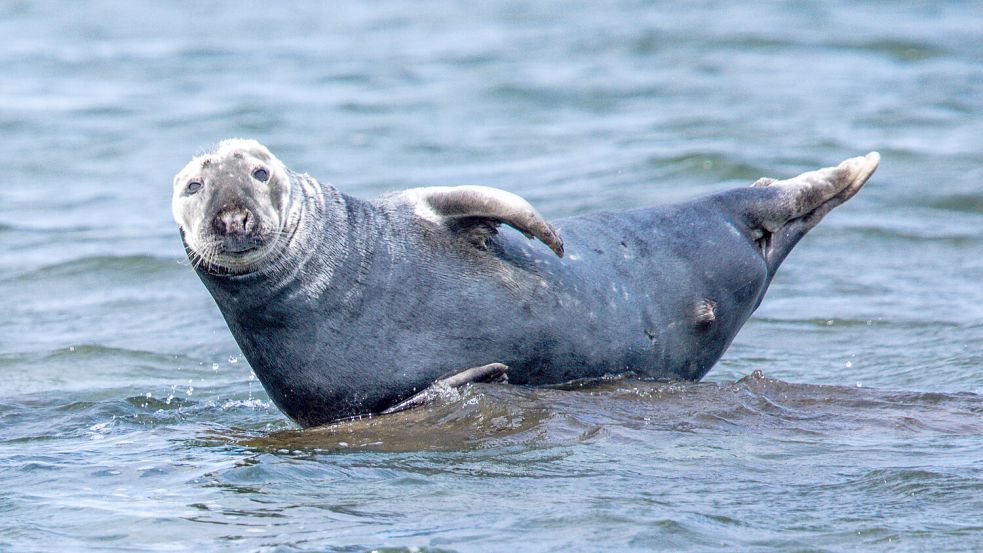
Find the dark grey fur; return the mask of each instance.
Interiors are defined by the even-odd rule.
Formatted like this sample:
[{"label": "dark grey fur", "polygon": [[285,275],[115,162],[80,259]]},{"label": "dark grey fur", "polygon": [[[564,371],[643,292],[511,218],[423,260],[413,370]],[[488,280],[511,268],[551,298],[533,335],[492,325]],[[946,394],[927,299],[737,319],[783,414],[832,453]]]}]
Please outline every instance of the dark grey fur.
[{"label": "dark grey fur", "polygon": [[[256,271],[236,275],[202,262],[195,269],[218,304],[234,336],[274,403],[303,427],[362,414],[379,413],[416,394],[441,377],[491,363],[506,363],[512,384],[548,384],[627,371],[651,377],[698,380],[714,365],[759,303],[781,262],[800,238],[830,210],[855,194],[877,166],[876,153],[786,181],[763,180],[750,187],[722,192],[680,204],[559,219],[549,229],[564,239],[557,253],[511,229],[493,232],[501,218],[487,217],[460,221],[435,208],[436,222],[421,216],[419,195],[395,195],[372,202],[353,198],[305,176],[290,173],[290,196],[283,236],[290,236],[288,248]],[[475,225],[482,229],[478,243],[473,238]],[[440,200],[467,214],[449,199]]]}]

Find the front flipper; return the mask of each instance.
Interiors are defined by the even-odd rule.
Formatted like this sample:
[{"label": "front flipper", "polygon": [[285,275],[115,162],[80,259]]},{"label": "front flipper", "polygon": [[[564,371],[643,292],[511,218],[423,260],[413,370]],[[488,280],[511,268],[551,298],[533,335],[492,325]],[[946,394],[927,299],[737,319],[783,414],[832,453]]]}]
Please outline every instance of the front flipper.
[{"label": "front flipper", "polygon": [[416,203],[418,214],[435,222],[441,222],[468,234],[471,241],[479,247],[484,249],[486,239],[497,232],[496,227],[503,223],[513,227],[531,239],[538,238],[560,257],[564,256],[563,242],[556,230],[525,200],[519,196],[503,190],[481,186],[458,186],[454,187],[430,187],[407,190],[404,194]]},{"label": "front flipper", "polygon": [[460,387],[470,383],[487,382],[507,382],[507,366],[500,363],[493,363],[487,365],[471,368],[437,380],[427,388],[404,401],[383,411],[382,414],[396,413],[433,402],[448,390]]}]

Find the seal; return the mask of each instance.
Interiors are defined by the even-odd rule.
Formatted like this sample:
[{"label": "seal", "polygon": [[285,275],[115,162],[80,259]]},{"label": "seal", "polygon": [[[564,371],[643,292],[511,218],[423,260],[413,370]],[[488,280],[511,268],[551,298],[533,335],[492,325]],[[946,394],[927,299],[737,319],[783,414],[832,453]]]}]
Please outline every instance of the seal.
[{"label": "seal", "polygon": [[879,165],[877,152],[786,180],[762,179],[748,187],[724,191],[677,204],[615,212],[600,212],[548,222],[526,201],[510,192],[479,186],[417,188],[368,201],[349,196],[305,174],[293,172],[258,141],[231,139],[193,160],[174,177],[173,212],[194,269],[215,300],[239,346],[277,407],[304,427],[417,404],[434,381],[456,384],[507,373],[511,383],[537,385],[622,373],[657,378],[699,380],[721,356],[761,301],[779,266],[799,240],[831,210],[854,196]]}]

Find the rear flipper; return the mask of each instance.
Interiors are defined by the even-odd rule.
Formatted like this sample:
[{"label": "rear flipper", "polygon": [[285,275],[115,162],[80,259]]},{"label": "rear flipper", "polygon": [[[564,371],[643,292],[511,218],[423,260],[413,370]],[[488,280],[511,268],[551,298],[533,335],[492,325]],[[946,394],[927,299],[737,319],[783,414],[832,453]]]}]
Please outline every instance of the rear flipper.
[{"label": "rear flipper", "polygon": [[752,237],[759,245],[772,275],[798,241],[828,213],[855,195],[878,167],[880,157],[878,153],[872,152],[865,156],[851,158],[834,167],[807,172],[788,180],[760,179],[752,185],[755,190],[749,194],[742,194],[746,199],[740,207],[746,223],[751,230]]},{"label": "rear flipper", "polygon": [[431,403],[451,389],[460,387],[470,383],[487,382],[507,382],[507,366],[500,363],[493,363],[487,365],[471,368],[437,380],[427,388],[404,401],[383,411],[382,414],[389,414],[403,411]]}]

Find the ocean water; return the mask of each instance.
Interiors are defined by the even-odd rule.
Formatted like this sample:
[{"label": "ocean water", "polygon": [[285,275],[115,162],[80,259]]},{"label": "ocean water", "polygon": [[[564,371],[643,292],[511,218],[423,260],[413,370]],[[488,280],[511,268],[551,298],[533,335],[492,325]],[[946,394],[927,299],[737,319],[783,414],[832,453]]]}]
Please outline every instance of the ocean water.
[{"label": "ocean water", "polygon": [[[0,3],[0,170],[0,551],[364,551],[701,551],[983,551],[983,12],[977,2],[664,3],[624,2],[90,2]],[[428,408],[301,432],[271,404],[186,260],[169,210],[170,178],[194,154],[232,135],[260,139],[289,165],[363,198],[406,187],[474,183],[504,188],[524,196],[549,217],[675,201],[772,176],[784,177],[878,149],[883,165],[863,191],[809,234],[786,261],[763,304],[704,383],[659,383],[612,379],[539,389],[487,384],[468,387]]]}]

